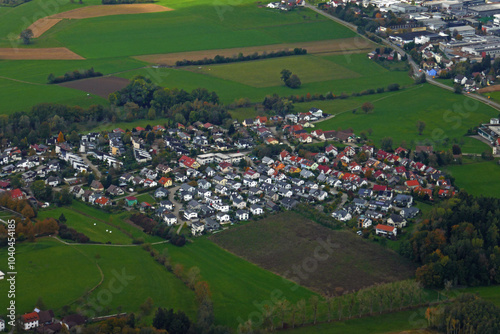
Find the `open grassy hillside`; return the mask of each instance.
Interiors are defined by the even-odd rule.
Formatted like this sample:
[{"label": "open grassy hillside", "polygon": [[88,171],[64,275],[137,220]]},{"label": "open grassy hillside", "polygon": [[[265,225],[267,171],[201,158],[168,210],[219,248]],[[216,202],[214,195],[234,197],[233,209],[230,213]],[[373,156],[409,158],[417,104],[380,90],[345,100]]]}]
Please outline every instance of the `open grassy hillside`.
[{"label": "open grassy hillside", "polygon": [[446,169],[455,179],[456,184],[463,190],[467,191],[470,194],[478,196],[485,196],[500,197],[500,193],[498,186],[500,183],[500,166],[498,163],[498,159],[491,161],[485,161],[478,157],[477,160],[473,161],[466,159],[463,165],[458,165],[448,166]]},{"label": "open grassy hillside", "polygon": [[[454,137],[458,140],[466,134],[467,130],[498,115],[498,111],[490,107],[465,96],[455,94],[430,85],[426,84],[400,91],[361,97],[344,102],[336,100],[318,103],[326,113],[338,114],[333,118],[316,124],[317,128],[328,130],[342,128],[351,128],[358,134],[369,129],[373,131],[369,138],[373,139],[376,144],[380,146],[380,140],[385,137],[392,137],[394,143],[393,148],[397,148],[403,140],[413,147],[419,143],[432,145],[436,148],[450,148]],[[372,101],[375,110],[367,114],[363,113],[360,108],[364,101]],[[418,134],[416,124],[419,119],[427,123],[422,135]],[[471,149],[481,149],[483,145],[476,145],[469,142]],[[341,103],[343,107],[337,108],[336,103]],[[356,113],[351,112],[353,108],[358,108]]]},{"label": "open grassy hillside", "polygon": [[259,311],[259,305],[272,305],[271,298],[285,298],[294,303],[301,299],[307,299],[315,293],[302,287],[297,287],[292,290],[293,283],[282,278],[242,259],[224,250],[206,238],[198,238],[192,243],[180,248],[167,244],[153,246],[160,250],[166,247],[173,263],[179,263],[183,265],[186,271],[195,266],[199,268],[201,278],[209,283],[214,304],[215,319],[217,323],[235,327],[242,321],[246,321],[251,314]]},{"label": "open grassy hillside", "polygon": [[[95,309],[97,314],[109,314],[121,310],[127,312],[137,312],[148,296],[152,298],[156,307],[160,306],[183,310],[191,317],[195,316],[195,304],[193,292],[185,287],[183,283],[152,259],[150,255],[139,246],[121,247],[98,245],[69,246],[52,239],[46,239],[35,242],[17,245],[16,267],[18,272],[16,302],[18,314],[31,311],[40,296],[47,306],[58,312],[64,305],[69,305],[74,309],[87,310],[86,304],[93,302],[95,306],[85,313],[93,317]],[[98,285],[102,278],[102,284],[87,297],[85,293]],[[0,284],[0,291],[5,297],[7,284]],[[6,309],[7,298],[1,298],[2,311]],[[2,248],[0,255],[5,258],[6,251]]]}]

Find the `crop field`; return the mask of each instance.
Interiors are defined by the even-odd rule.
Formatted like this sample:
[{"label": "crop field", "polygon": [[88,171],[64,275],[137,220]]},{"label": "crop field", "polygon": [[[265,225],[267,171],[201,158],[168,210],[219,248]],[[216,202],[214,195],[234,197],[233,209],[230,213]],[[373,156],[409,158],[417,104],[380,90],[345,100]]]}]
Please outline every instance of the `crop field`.
[{"label": "crop field", "polygon": [[57,48],[41,48],[37,49],[15,48],[0,48],[0,59],[15,60],[78,60],[83,59],[81,56],[64,47],[59,47]]},{"label": "crop field", "polygon": [[[415,268],[405,259],[392,252],[367,242],[347,231],[334,231],[310,221],[293,212],[286,212],[255,222],[254,222],[213,235],[210,239],[223,248],[244,258],[270,271],[275,272],[302,285],[325,295],[334,294],[338,287],[346,291],[353,291],[379,283],[386,283],[406,279],[412,276]],[[331,244],[331,249],[323,247],[325,243]],[[294,267],[302,268],[302,273],[295,271]]]},{"label": "crop field", "polygon": [[280,277],[242,259],[222,249],[212,242],[205,238],[199,238],[194,242],[180,248],[168,244],[153,246],[161,251],[166,247],[173,263],[181,263],[186,271],[195,266],[199,268],[201,278],[209,283],[212,294],[216,323],[235,327],[239,324],[239,320],[246,321],[252,312],[259,312],[258,305],[271,304],[270,299],[278,293],[283,297],[294,303],[301,299],[307,299],[313,295],[311,291],[301,287],[296,287],[292,282],[285,280]]},{"label": "crop field", "polygon": [[98,77],[96,78],[92,78],[81,80],[72,81],[60,84],[59,85],[63,87],[71,88],[83,91],[87,93],[96,95],[101,97],[107,100],[111,93],[115,92],[124,88],[131,82],[127,79],[116,77]]},{"label": "crop field", "polygon": [[485,196],[500,197],[500,193],[498,186],[500,183],[500,166],[498,163],[498,159],[491,161],[485,161],[478,157],[476,161],[465,160],[463,165],[455,165],[449,166],[445,169],[455,178],[455,182],[461,189],[466,191],[470,194],[478,196]]},{"label": "crop field", "polygon": [[[24,274],[17,276],[17,312],[22,313],[32,310],[38,297],[42,297],[45,303],[58,312],[63,305],[70,305],[74,308],[84,309],[84,304],[88,301],[93,300],[101,314],[115,313],[120,309],[125,312],[136,312],[147,297],[152,297],[156,308],[160,306],[183,310],[192,318],[195,314],[194,293],[183,285],[181,281],[176,278],[163,267],[156,263],[152,257],[139,246],[123,247],[96,245],[69,246],[52,239],[45,239],[34,243],[26,243],[18,246],[16,261],[17,268]],[[97,285],[102,280],[98,265],[101,269],[104,277],[102,284],[87,297],[82,299],[86,292]],[[7,285],[1,284],[0,290],[4,296]],[[3,310],[7,299],[2,297],[1,301]],[[3,248],[0,252],[4,258],[5,251]],[[93,316],[92,310],[87,314]],[[123,279],[117,279],[121,274]]]},{"label": "crop field", "polygon": [[[469,98],[445,91],[439,88],[427,84],[410,88],[402,91],[366,96],[360,98],[358,106],[362,105],[363,101],[373,101],[374,111],[368,114],[363,113],[360,109],[354,114],[350,112],[345,112],[325,121],[316,124],[317,128],[327,130],[341,128],[353,128],[356,134],[369,129],[373,131],[371,137],[378,146],[383,137],[393,137],[394,149],[404,140],[413,147],[419,143],[432,145],[436,148],[443,148],[445,139],[450,139],[447,147],[451,147],[451,140],[455,138],[459,139],[466,134],[467,130],[497,115],[499,111]],[[427,123],[422,135],[418,134],[416,124],[419,119]],[[332,106],[330,110],[335,110],[336,100],[330,102]]]}]

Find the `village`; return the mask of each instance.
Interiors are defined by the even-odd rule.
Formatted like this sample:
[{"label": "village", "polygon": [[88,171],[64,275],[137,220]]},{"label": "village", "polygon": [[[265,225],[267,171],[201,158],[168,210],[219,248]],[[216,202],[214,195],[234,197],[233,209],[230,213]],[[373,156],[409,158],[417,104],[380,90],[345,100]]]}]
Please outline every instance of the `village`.
[{"label": "village", "polygon": [[[78,200],[105,209],[116,209],[140,212],[168,226],[187,224],[193,236],[216,231],[238,222],[247,221],[284,210],[292,210],[302,203],[315,206],[330,203],[339,204],[328,215],[340,222],[354,222],[360,236],[364,231],[396,238],[398,231],[419,214],[419,209],[412,206],[416,198],[427,201],[454,196],[455,189],[444,173],[423,163],[423,158],[433,154],[433,147],[418,145],[413,153],[401,146],[392,153],[364,144],[351,130],[313,130],[310,134],[305,129],[314,126],[313,122],[328,116],[316,107],[306,113],[267,117],[263,116],[232,123],[236,135],[229,136],[228,131],[211,124],[196,124],[167,129],[160,125],[146,128],[138,127],[130,131],[117,128],[108,133],[91,133],[81,136],[79,145],[75,147],[57,137],[46,143],[32,146],[27,156],[14,146],[5,149],[1,157],[3,177],[0,183],[1,191],[10,195],[11,199],[28,199],[33,207],[40,209],[57,205],[36,198],[32,189],[33,182],[41,180],[56,191],[66,191]],[[299,145],[323,143],[320,153],[314,153],[303,150],[294,153],[292,142]],[[132,169],[126,169],[126,150],[133,152],[135,162]],[[141,194],[149,194],[155,202],[138,200]],[[154,141],[147,142],[142,138],[151,138],[150,134],[154,134]]]}]

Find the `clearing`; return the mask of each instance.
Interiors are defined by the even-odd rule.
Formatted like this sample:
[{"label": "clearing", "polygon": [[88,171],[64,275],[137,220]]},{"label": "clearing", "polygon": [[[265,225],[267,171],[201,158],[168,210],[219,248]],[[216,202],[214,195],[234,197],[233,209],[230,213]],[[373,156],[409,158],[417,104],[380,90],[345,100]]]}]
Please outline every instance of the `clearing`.
[{"label": "clearing", "polygon": [[483,196],[500,197],[500,193],[498,187],[500,183],[500,166],[497,159],[490,161],[484,161],[482,158],[478,157],[473,160],[465,157],[463,165],[452,165],[446,167],[446,171],[454,177],[456,185],[470,194],[477,196]]},{"label": "clearing", "polygon": [[0,59],[11,60],[80,60],[84,58],[65,47],[59,47],[55,48],[39,48],[35,49],[17,48],[0,48]]},{"label": "clearing", "polygon": [[60,86],[70,88],[76,89],[92,94],[99,96],[103,98],[107,99],[111,93],[118,91],[125,87],[129,84],[129,80],[122,78],[110,76],[111,77],[99,77],[79,80],[71,81],[59,84]]},{"label": "clearing", "polygon": [[[294,212],[285,212],[262,220],[227,230],[209,237],[216,243],[223,248],[241,257],[266,269],[292,280],[301,285],[326,295],[336,293],[336,288],[345,291],[353,291],[379,283],[385,283],[397,281],[409,278],[413,276],[415,268],[410,262],[393,252],[366,241],[348,231],[332,230],[308,220]],[[331,239],[331,253],[324,246]],[[300,271],[294,268],[300,266]]]},{"label": "clearing", "polygon": [[189,60],[201,60],[205,58],[213,58],[218,55],[228,57],[236,56],[241,53],[245,56],[256,52],[260,54],[264,52],[268,53],[274,51],[292,50],[295,48],[305,48],[309,54],[348,52],[362,53],[372,51],[377,45],[360,38],[346,38],[342,39],[318,41],[276,44],[248,47],[223,49],[183,52],[138,56],[134,58],[139,60],[151,63],[174,66],[176,61]]}]

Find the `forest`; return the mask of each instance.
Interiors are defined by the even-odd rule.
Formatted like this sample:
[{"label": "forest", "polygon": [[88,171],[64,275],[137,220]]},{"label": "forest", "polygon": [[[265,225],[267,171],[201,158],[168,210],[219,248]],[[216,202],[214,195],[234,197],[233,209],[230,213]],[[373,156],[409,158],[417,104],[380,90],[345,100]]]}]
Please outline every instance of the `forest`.
[{"label": "forest", "polygon": [[469,195],[465,192],[460,192],[457,196],[434,206],[427,218],[417,225],[416,230],[409,240],[402,242],[400,250],[401,254],[422,265],[417,269],[416,276],[417,280],[425,286],[440,288],[461,285],[472,286],[496,284],[500,283],[500,249],[499,244],[500,200],[495,198],[481,197],[476,197]]}]

